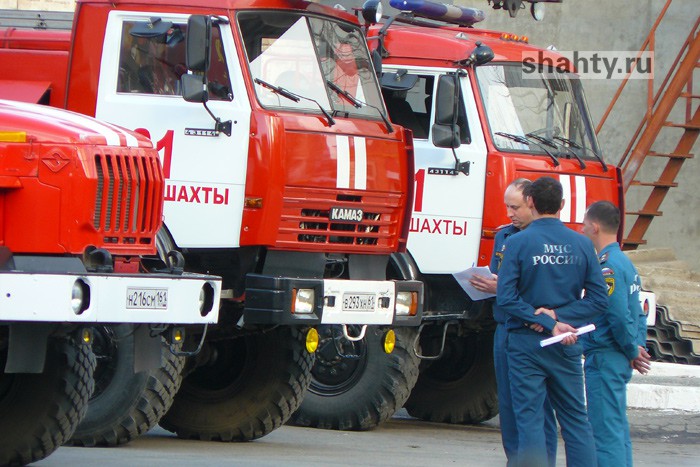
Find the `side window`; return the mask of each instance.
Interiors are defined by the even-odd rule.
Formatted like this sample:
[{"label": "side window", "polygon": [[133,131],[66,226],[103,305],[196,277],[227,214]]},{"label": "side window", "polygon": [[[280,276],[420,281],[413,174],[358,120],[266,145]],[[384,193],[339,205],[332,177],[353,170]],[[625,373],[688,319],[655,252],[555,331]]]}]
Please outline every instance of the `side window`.
[{"label": "side window", "polygon": [[[137,32],[143,29],[144,21],[125,21],[122,28],[117,93],[136,93],[158,95],[180,95],[180,78],[187,70],[185,63],[185,40],[187,28],[185,24],[171,24],[163,34],[147,37]],[[210,99],[215,100],[232,100],[231,89],[221,37],[220,29],[217,25],[212,32],[212,53],[211,66],[208,74]]]},{"label": "side window", "polygon": [[382,91],[390,118],[392,122],[410,129],[413,131],[414,138],[421,139],[427,139],[431,120],[432,104],[434,89],[434,76],[419,76],[415,85],[410,90],[393,90],[385,88]]}]

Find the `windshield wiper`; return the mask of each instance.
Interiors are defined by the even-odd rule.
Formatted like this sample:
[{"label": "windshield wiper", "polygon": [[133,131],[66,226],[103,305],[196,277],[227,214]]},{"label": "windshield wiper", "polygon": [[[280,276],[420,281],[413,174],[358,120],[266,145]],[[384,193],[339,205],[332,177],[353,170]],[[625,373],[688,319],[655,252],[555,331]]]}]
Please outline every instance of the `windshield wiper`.
[{"label": "windshield wiper", "polygon": [[300,98],[284,88],[276,86],[261,79],[255,77],[254,82],[274,92],[275,93],[280,95],[294,102],[299,102]]},{"label": "windshield wiper", "polygon": [[577,143],[569,139],[559,136],[555,136],[554,138],[565,143],[574,148],[586,151],[586,150],[590,151],[601,164],[604,172],[608,172],[608,168],[601,156],[591,149],[584,147]]},{"label": "windshield wiper", "polygon": [[360,108],[363,104],[348,92],[342,89],[330,80],[326,80],[328,86],[338,95],[345,98],[347,100],[356,108]]},{"label": "windshield wiper", "polygon": [[330,80],[326,80],[328,86],[338,95],[344,98],[350,102],[355,108],[359,108],[363,106],[367,106],[373,109],[375,109],[382,119],[386,126],[388,133],[393,133],[394,129],[389,120],[386,116],[377,106],[371,105],[356,98],[346,91],[342,89]]},{"label": "windshield wiper", "polygon": [[[572,150],[567,146],[561,145],[561,146],[549,139],[541,136],[532,134],[533,133],[529,133],[525,135],[536,140],[542,143],[559,151],[560,148],[564,148],[579,162],[581,170],[585,169],[586,165],[582,159]],[[555,135],[554,138],[558,138]]]},{"label": "windshield wiper", "polygon": [[[553,154],[542,145],[537,142],[531,141],[528,137],[516,135],[508,133],[500,132],[496,132],[495,134],[517,142],[521,144],[529,145],[533,144],[541,149],[552,159],[554,166],[559,166],[560,163],[556,156]],[[531,136],[533,140],[537,140]]]},{"label": "windshield wiper", "polygon": [[321,104],[316,100],[297,94],[285,88],[274,85],[258,78],[254,78],[254,82],[272,91],[273,92],[291,100],[296,103],[303,99],[315,103],[326,118],[329,126],[335,125],[335,121],[327,110],[323,108]]}]

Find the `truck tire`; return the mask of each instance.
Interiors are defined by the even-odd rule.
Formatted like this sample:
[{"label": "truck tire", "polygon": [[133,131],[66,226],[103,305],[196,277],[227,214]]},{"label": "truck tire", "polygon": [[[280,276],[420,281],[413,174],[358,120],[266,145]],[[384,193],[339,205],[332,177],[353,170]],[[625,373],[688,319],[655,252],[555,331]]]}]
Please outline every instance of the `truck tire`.
[{"label": "truck tire", "polygon": [[161,368],[134,373],[134,326],[130,324],[121,324],[95,328],[93,350],[97,357],[97,367],[95,373],[95,392],[89,401],[87,413],[76,430],[70,442],[76,446],[94,447],[99,446],[115,446],[127,443],[151,429],[169,409],[182,380],[180,373],[184,365],[184,358],[173,355],[165,345],[162,346]]},{"label": "truck tire", "polygon": [[364,340],[355,344],[357,358],[341,357],[336,350],[331,334],[331,328],[321,328],[322,341],[317,352],[316,363],[312,371],[312,382],[300,407],[294,415],[292,421],[295,425],[337,430],[369,430],[390,418],[406,401],[418,377],[419,362],[412,349],[417,332],[415,328],[396,328],[396,347],[391,354],[385,354],[381,342],[383,332],[376,328],[369,327]]},{"label": "truck tire", "polygon": [[[0,465],[24,465],[47,457],[70,438],[87,409],[88,400],[93,389],[93,373],[95,366],[95,359],[88,346],[80,345],[66,339],[51,339],[48,344],[44,373],[38,374],[10,374],[0,373],[0,452]],[[1,362],[4,369],[6,350],[2,350]]]},{"label": "truck tire", "polygon": [[212,340],[206,344],[210,346],[209,352],[216,357],[186,376],[172,406],[160,422],[161,427],[177,434],[179,438],[212,441],[248,441],[262,437],[284,424],[298,407],[309,383],[313,357],[305,348],[305,333],[299,329],[285,326],[272,329],[262,333],[252,334],[232,339]]},{"label": "truck tire", "polygon": [[425,362],[428,364],[422,367],[416,384],[405,406],[411,416],[428,421],[457,424],[475,424],[491,419],[498,413],[497,390],[493,358],[493,333],[489,331],[461,335],[448,335],[444,356],[437,360]]}]

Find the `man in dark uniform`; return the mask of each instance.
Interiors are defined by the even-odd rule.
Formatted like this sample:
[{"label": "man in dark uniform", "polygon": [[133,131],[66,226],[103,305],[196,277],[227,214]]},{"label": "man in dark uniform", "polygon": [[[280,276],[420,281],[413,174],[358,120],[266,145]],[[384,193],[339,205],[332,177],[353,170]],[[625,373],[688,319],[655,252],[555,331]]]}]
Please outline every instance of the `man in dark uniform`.
[{"label": "man in dark uniform", "polygon": [[560,343],[541,348],[540,341],[547,336],[534,329],[544,330],[555,336],[574,331],[576,327],[591,323],[607,308],[606,288],[592,243],[588,238],[567,228],[559,219],[559,212],[563,206],[561,183],[550,177],[541,177],[525,189],[526,200],[535,217],[526,230],[507,238],[497,285],[497,304],[507,315],[507,354],[512,397],[518,432],[518,466],[544,466],[548,464],[544,428],[544,402],[548,395],[561,427],[568,466],[590,467],[596,464],[595,445],[584,402],[584,387],[581,361],[582,349],[574,334],[565,337]]},{"label": "man in dark uniform", "polygon": [[[508,364],[506,350],[506,341],[507,333],[505,327],[506,315],[497,305],[493,303],[493,316],[497,324],[494,336],[494,366],[497,383],[497,389],[499,408],[499,420],[503,445],[507,460],[507,465],[512,466],[516,465],[518,446],[518,433],[513,410],[508,371]],[[532,212],[528,207],[523,192],[524,188],[531,184],[530,180],[523,178],[518,178],[509,184],[505,191],[504,198],[507,215],[512,223],[501,227],[495,237],[490,267],[493,277],[489,279],[476,274],[469,282],[479,291],[496,294],[497,282],[497,275],[503,256],[503,247],[506,239],[511,235],[521,231],[529,225],[533,218]],[[551,405],[547,399],[545,403],[545,433],[548,459],[550,467],[556,465],[556,455],[558,438],[556,423]]]},{"label": "man in dark uniform", "polygon": [[608,290],[608,306],[606,311],[595,320],[596,330],[582,338],[585,357],[585,380],[589,419],[593,430],[599,467],[632,466],[632,448],[626,410],[626,386],[631,378],[633,367],[645,374],[649,367],[649,354],[645,351],[646,337],[646,318],[640,305],[639,294],[641,283],[636,269],[628,257],[623,254],[617,241],[617,234],[620,223],[620,213],[617,207],[607,201],[598,201],[589,207],[584,217],[583,233],[591,239],[598,253],[598,258]]}]

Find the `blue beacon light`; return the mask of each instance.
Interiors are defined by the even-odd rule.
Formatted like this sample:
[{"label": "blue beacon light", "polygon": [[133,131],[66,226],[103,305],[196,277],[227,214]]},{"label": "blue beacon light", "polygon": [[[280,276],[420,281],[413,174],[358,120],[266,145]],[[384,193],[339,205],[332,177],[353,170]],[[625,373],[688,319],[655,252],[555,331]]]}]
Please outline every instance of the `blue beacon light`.
[{"label": "blue beacon light", "polygon": [[390,0],[390,5],[395,8],[402,11],[409,12],[415,15],[429,19],[448,22],[454,24],[469,25],[485,20],[485,13],[480,9],[461,7],[453,5],[446,5],[426,0]]}]

